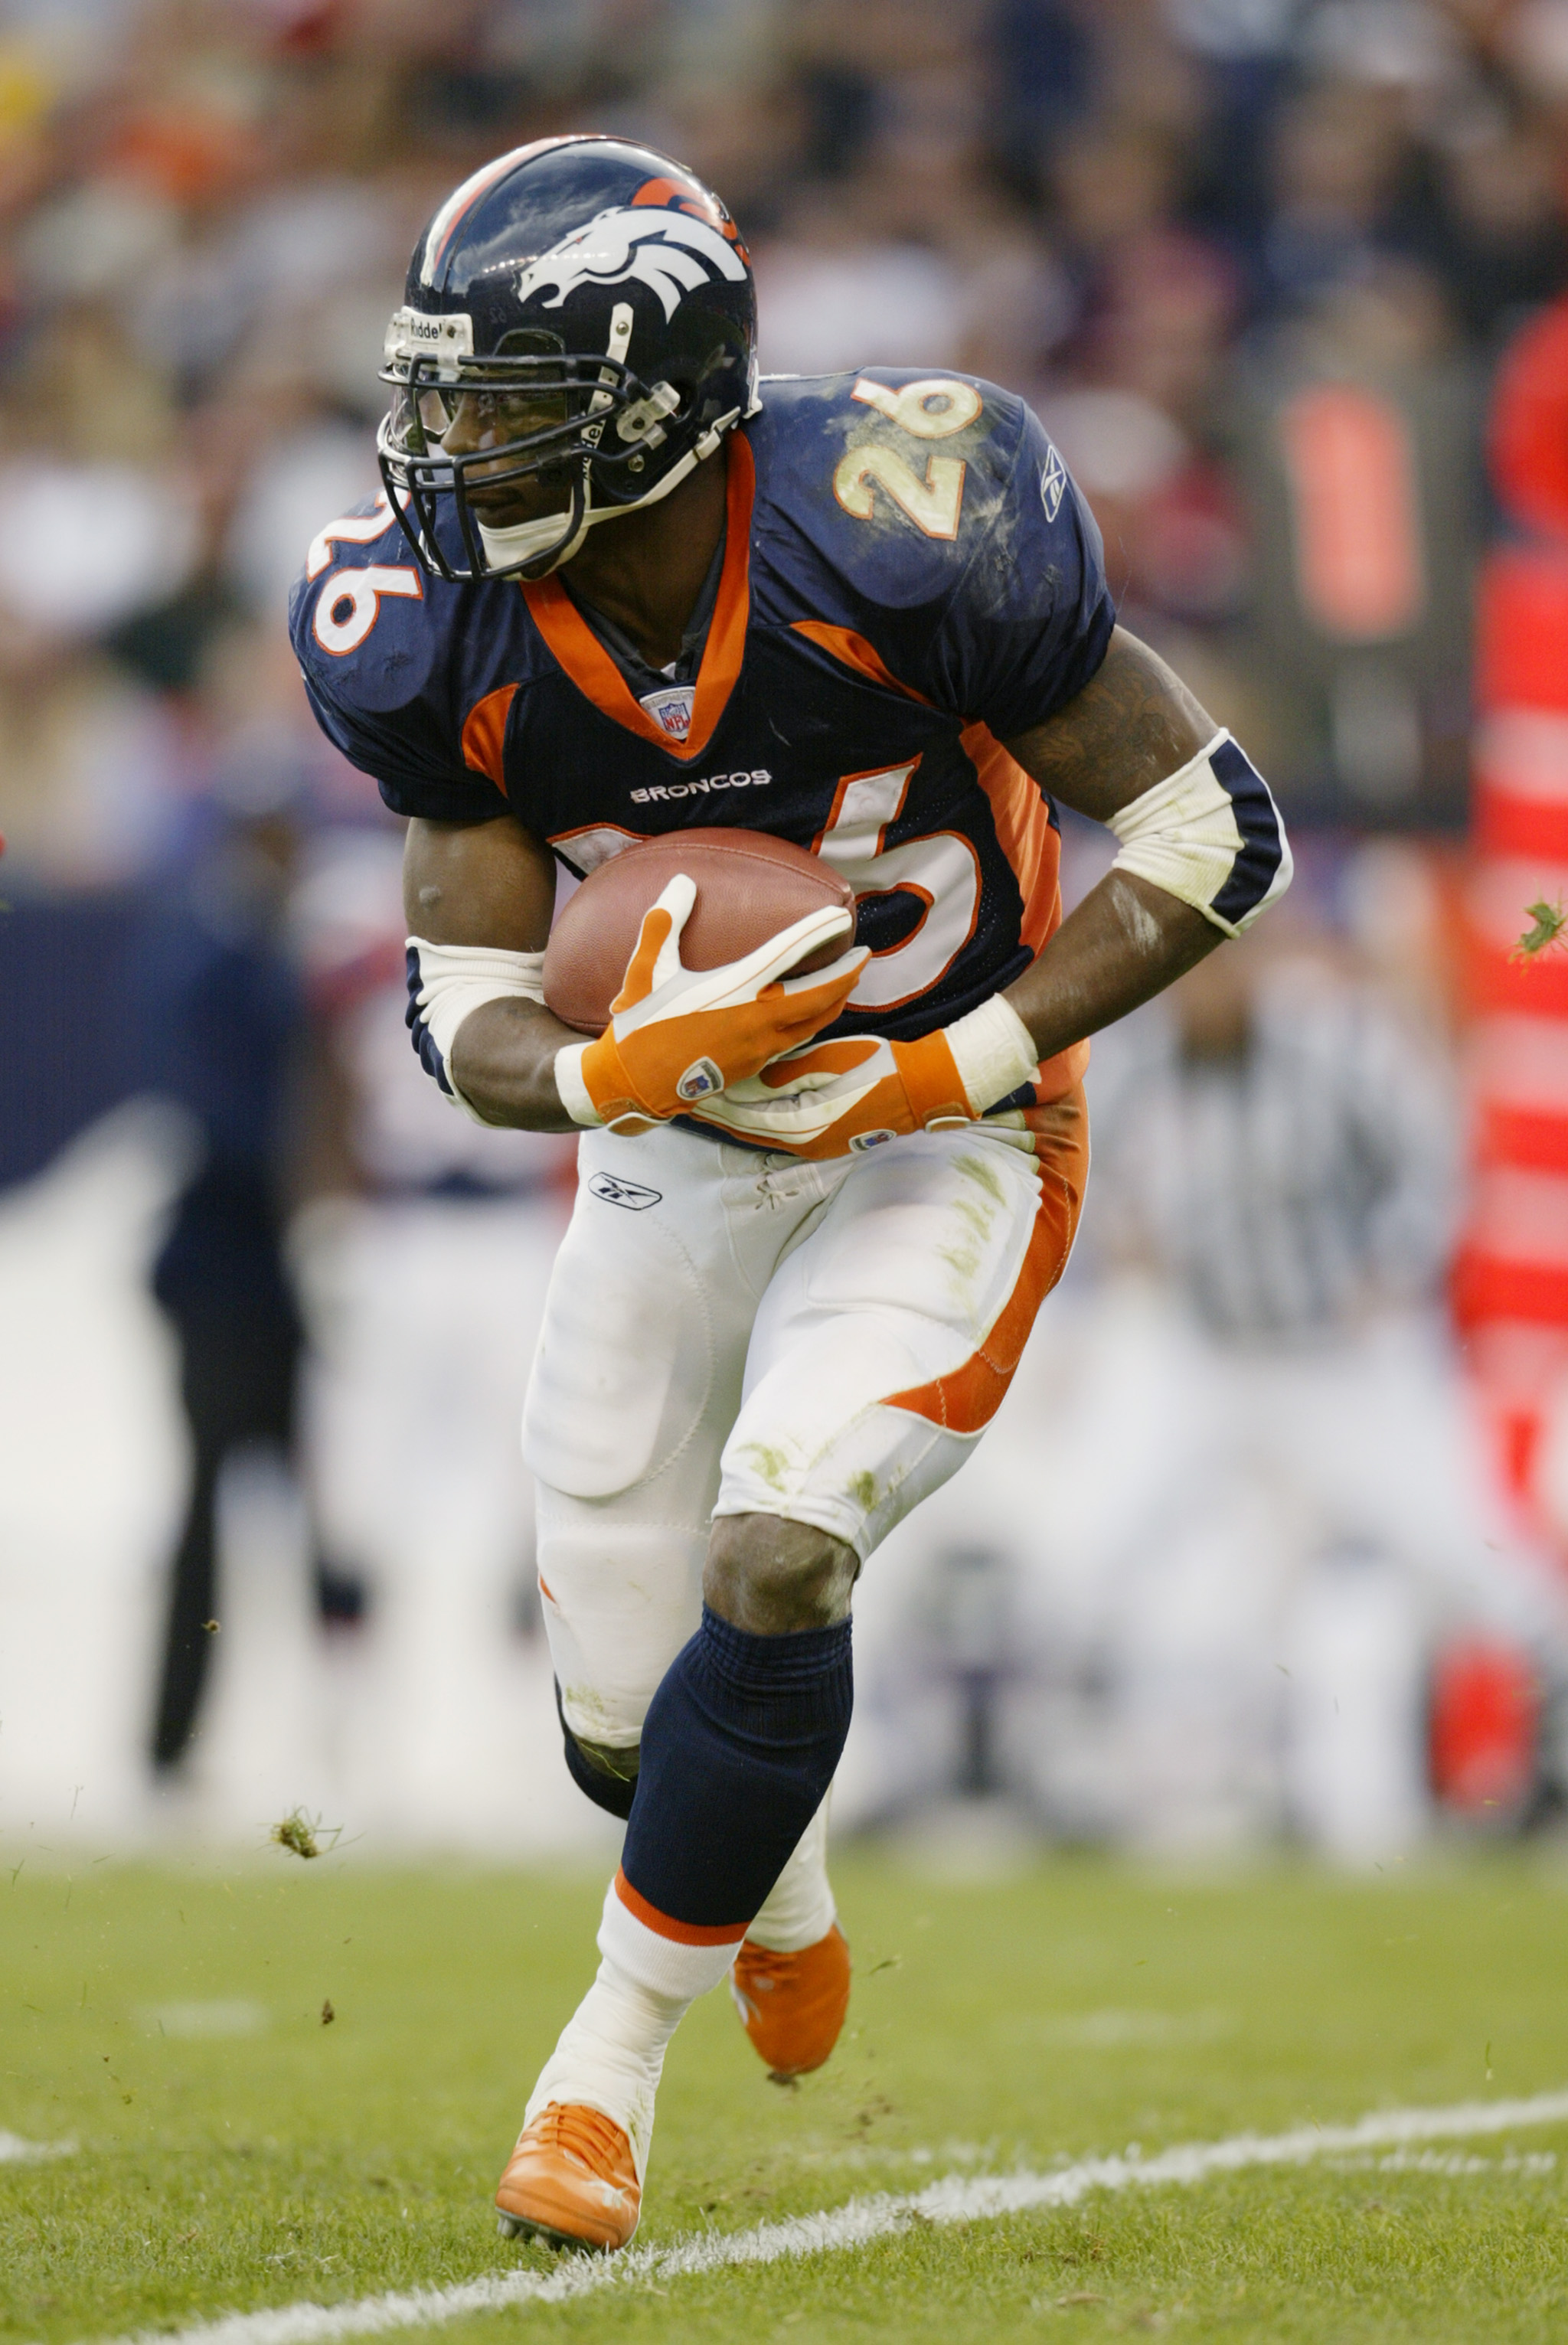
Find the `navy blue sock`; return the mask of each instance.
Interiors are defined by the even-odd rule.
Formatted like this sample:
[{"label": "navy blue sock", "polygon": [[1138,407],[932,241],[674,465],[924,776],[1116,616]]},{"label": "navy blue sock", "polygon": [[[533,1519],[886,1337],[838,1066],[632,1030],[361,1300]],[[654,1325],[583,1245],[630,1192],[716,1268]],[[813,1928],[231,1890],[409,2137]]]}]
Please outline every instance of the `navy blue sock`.
[{"label": "navy blue sock", "polygon": [[658,1913],[694,1928],[748,1924],[762,1905],[827,1792],[847,1737],[852,1703],[851,1623],[777,1636],[756,1636],[728,1624],[705,1606],[700,1629],[676,1658],[654,1696],[642,1730],[640,1769],[621,1862],[626,1880]]}]

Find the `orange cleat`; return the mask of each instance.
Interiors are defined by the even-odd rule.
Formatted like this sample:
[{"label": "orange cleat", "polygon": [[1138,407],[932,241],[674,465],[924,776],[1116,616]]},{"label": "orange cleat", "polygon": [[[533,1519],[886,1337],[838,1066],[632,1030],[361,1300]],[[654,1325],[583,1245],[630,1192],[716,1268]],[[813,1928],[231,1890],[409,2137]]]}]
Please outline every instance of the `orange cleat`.
[{"label": "orange cleat", "polygon": [[798,1953],[779,1953],[744,1939],[731,1974],[731,1994],[749,2039],[775,2078],[781,2081],[816,2069],[826,2062],[836,2045],[849,2005],[851,1962],[848,1944],[836,1923],[822,1939]]},{"label": "orange cleat", "polygon": [[501,2179],[495,2199],[502,2235],[539,2238],[555,2247],[609,2253],[626,2245],[637,2228],[641,2195],[628,2137],[623,2128],[604,2114],[583,2105],[551,2103],[524,2129]]}]

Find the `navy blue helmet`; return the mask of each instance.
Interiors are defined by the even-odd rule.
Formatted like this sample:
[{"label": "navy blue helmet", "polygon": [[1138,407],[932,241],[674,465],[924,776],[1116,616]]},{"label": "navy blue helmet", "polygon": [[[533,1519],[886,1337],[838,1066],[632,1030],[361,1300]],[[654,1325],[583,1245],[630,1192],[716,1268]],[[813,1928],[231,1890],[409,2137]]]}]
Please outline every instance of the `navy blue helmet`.
[{"label": "navy blue helmet", "polygon": [[437,210],[414,248],[403,305],[389,324],[382,379],[392,386],[392,403],[378,435],[378,454],[390,501],[422,566],[440,578],[543,577],[574,554],[590,526],[661,498],[717,447],[721,434],[757,408],[755,291],[748,252],[724,206],[689,170],[654,151],[616,137],[586,136],[543,139],[495,159],[459,187]]}]

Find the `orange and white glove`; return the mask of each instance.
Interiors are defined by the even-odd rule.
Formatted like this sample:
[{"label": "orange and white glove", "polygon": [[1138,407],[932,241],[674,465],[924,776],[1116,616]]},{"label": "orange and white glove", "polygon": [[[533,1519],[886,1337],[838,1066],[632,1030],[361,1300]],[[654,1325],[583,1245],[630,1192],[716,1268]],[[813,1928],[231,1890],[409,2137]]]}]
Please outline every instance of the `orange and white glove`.
[{"label": "orange and white glove", "polygon": [[576,1122],[634,1131],[670,1119],[758,1072],[769,1061],[806,1041],[840,1015],[870,955],[865,948],[850,949],[821,970],[791,979],[784,975],[800,958],[852,934],[853,916],[847,909],[829,907],[807,915],[740,959],[708,971],[687,970],[680,959],[679,940],[697,892],[691,878],[677,873],[647,913],[607,1027],[598,1040],[557,1051],[553,1069],[562,1102]]},{"label": "orange and white glove", "polygon": [[1003,997],[996,996],[953,1024],[910,1043],[866,1036],[812,1043],[770,1063],[755,1077],[733,1085],[697,1111],[700,1121],[761,1147],[818,1161],[861,1152],[913,1132],[974,1122],[1036,1075],[1039,1054],[1026,1027]]}]

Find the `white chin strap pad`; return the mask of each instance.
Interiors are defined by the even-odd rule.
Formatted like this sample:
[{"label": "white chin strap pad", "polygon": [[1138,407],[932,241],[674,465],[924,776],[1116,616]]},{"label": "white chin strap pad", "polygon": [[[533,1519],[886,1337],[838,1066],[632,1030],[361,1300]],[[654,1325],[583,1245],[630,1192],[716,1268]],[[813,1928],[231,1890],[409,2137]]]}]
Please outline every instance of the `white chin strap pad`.
[{"label": "white chin strap pad", "polygon": [[1131,872],[1192,906],[1228,937],[1240,935],[1290,884],[1294,865],[1278,809],[1267,785],[1227,731],[1222,730],[1188,763],[1107,819],[1121,846],[1112,868]]},{"label": "white chin strap pad", "polygon": [[642,496],[629,502],[596,507],[591,503],[591,484],[585,482],[583,513],[576,525],[556,542],[549,534],[569,521],[569,515],[550,515],[540,521],[494,530],[473,516],[488,562],[504,570],[522,563],[537,562],[552,552],[555,555],[544,575],[561,567],[578,552],[590,527],[634,513],[662,500],[718,448],[728,425],[721,421]]},{"label": "white chin strap pad", "polygon": [[553,568],[558,567],[579,551],[591,520],[585,483],[579,506],[576,499],[565,513],[550,514],[535,521],[501,528],[491,527],[473,514],[478,534],[488,562],[494,569],[505,571],[519,563],[536,563],[554,553]]}]

